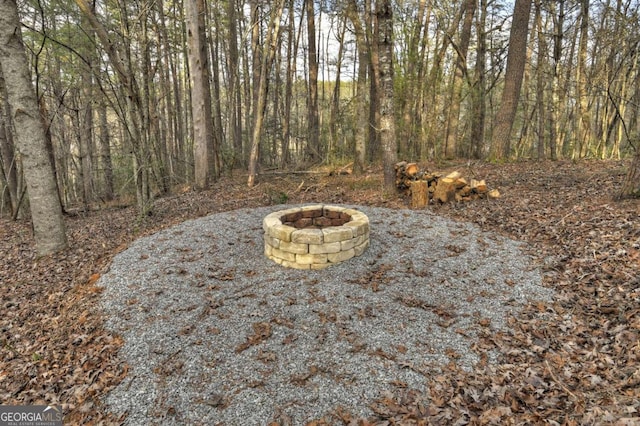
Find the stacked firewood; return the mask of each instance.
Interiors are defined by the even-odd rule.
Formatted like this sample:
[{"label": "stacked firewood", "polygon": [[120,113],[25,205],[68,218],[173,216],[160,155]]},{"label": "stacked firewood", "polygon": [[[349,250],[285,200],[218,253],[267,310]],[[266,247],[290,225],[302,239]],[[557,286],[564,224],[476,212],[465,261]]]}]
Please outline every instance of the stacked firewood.
[{"label": "stacked firewood", "polygon": [[410,163],[403,161],[395,164],[396,176],[396,185],[399,191],[411,196],[411,204],[413,208],[423,207],[430,202],[446,203],[454,201],[461,202],[487,198],[499,198],[500,194],[497,189],[489,190],[485,180],[470,179],[468,182],[459,171],[455,171],[445,175],[441,173],[423,170],[415,163]]}]

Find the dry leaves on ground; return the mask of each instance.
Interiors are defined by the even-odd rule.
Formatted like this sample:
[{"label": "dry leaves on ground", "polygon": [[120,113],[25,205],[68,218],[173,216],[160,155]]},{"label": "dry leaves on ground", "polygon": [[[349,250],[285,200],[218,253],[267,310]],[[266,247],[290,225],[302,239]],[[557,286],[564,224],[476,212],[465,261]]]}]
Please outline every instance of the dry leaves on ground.
[{"label": "dry leaves on ground", "polygon": [[[464,372],[451,363],[442,374],[432,378],[428,394],[391,386],[388,393],[372,403],[373,418],[358,420],[349,415],[349,407],[336,407],[334,419],[345,424],[537,424],[595,424],[640,425],[640,200],[611,201],[624,177],[626,162],[527,162],[505,165],[476,164],[464,171],[486,179],[504,195],[499,199],[426,207],[439,214],[480,225],[483,229],[526,242],[532,255],[545,267],[545,284],[556,291],[557,297],[550,305],[533,305],[511,320],[509,333],[493,333],[487,323],[475,351],[499,350],[499,364],[481,363],[473,373]],[[139,219],[132,207],[111,206],[98,211],[80,212],[66,217],[72,248],[50,258],[36,259],[29,223],[0,220],[0,402],[4,404],[62,403],[69,424],[118,424],[123,421],[106,412],[100,399],[127,374],[127,367],[117,357],[121,339],[107,331],[98,304],[100,293],[94,283],[113,257],[134,239],[188,219],[216,212],[283,202],[294,203],[318,202],[359,204],[406,208],[407,200],[381,198],[381,172],[365,176],[275,175],[251,189],[245,187],[243,177],[222,179],[211,190],[199,193],[189,192],[157,199],[153,217]],[[384,271],[373,271],[370,285],[384,285]],[[257,329],[255,336],[266,336]]]}]

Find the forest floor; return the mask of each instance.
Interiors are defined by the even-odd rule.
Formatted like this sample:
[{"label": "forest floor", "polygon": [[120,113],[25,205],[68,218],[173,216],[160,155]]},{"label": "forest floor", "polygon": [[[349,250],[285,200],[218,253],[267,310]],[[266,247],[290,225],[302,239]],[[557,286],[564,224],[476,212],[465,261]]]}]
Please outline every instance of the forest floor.
[{"label": "forest floor", "polygon": [[[471,373],[463,371],[452,362],[441,375],[431,378],[427,395],[395,389],[371,404],[376,417],[357,421],[338,409],[336,417],[346,424],[408,424],[448,424],[595,424],[640,425],[640,200],[612,201],[626,174],[627,161],[588,161],[580,162],[526,162],[502,165],[476,164],[428,166],[428,170],[459,170],[464,176],[485,179],[490,188],[497,188],[503,195],[500,199],[427,206],[437,214],[476,224],[484,230],[527,243],[529,253],[544,267],[544,284],[556,291],[553,303],[530,306],[510,323],[510,332],[483,334],[477,348],[500,351],[500,364],[481,364]],[[311,173],[262,175],[256,188],[246,188],[246,176],[226,177],[215,183],[210,190],[198,193],[190,191],[157,199],[153,215],[140,220],[134,207],[111,204],[89,212],[78,212],[66,218],[71,248],[54,256],[37,259],[29,222],[0,220],[0,404],[62,404],[67,424],[119,424],[123,421],[107,412],[100,399],[127,374],[128,368],[117,356],[123,340],[104,329],[104,318],[99,308],[100,290],[95,284],[115,254],[125,249],[132,240],[189,219],[232,209],[284,203],[344,203],[405,209],[409,201],[403,197],[384,198],[381,194],[382,173],[378,170],[361,177]]]}]

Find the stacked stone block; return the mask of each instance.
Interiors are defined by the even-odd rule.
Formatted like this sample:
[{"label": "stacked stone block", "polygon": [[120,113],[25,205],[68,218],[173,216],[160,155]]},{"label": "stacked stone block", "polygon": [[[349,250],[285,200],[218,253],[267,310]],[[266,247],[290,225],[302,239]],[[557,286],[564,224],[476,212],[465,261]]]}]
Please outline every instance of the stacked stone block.
[{"label": "stacked stone block", "polygon": [[365,214],[354,209],[350,209],[337,206],[319,205],[310,205],[272,213],[266,216],[263,221],[265,252],[266,256],[282,266],[299,269],[323,269],[333,264],[339,263],[360,255],[369,247],[369,219]]}]

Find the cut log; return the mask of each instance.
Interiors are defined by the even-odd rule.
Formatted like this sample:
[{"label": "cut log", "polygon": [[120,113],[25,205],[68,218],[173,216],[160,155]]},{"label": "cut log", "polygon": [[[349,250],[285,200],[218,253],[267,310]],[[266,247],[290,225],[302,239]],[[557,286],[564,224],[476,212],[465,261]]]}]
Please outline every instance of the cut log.
[{"label": "cut log", "polygon": [[449,178],[443,178],[438,181],[433,196],[434,200],[438,200],[443,203],[447,203],[454,200],[456,192],[455,181]]},{"label": "cut log", "polygon": [[424,180],[419,180],[415,181],[412,181],[410,186],[411,198],[411,209],[418,209],[425,208],[428,203],[429,197],[428,186],[428,182]]},{"label": "cut log", "polygon": [[457,190],[459,190],[467,186],[468,186],[468,184],[466,180],[464,178],[460,177],[455,180],[455,186]]},{"label": "cut log", "polygon": [[472,179],[470,185],[473,191],[477,193],[482,194],[486,193],[488,190],[485,180],[479,180]]},{"label": "cut log", "polygon": [[408,176],[414,178],[418,174],[419,170],[418,165],[415,163],[407,163],[405,167],[404,173]]},{"label": "cut log", "polygon": [[468,197],[471,193],[472,191],[470,186],[468,185],[466,185],[458,189],[457,193],[461,195],[460,196],[464,197]]},{"label": "cut log", "polygon": [[428,204],[430,199],[437,200],[442,203],[446,203],[454,201],[461,202],[487,198],[498,198],[501,194],[496,190],[489,190],[485,181],[473,179],[467,181],[458,170],[445,175],[438,172],[429,172],[421,168],[415,163],[402,161],[395,164],[396,176],[396,187],[407,195],[411,194],[411,208],[423,208]]},{"label": "cut log", "polygon": [[461,173],[459,171],[455,171],[450,173],[444,178],[446,179],[450,179],[454,181],[462,177]]}]

